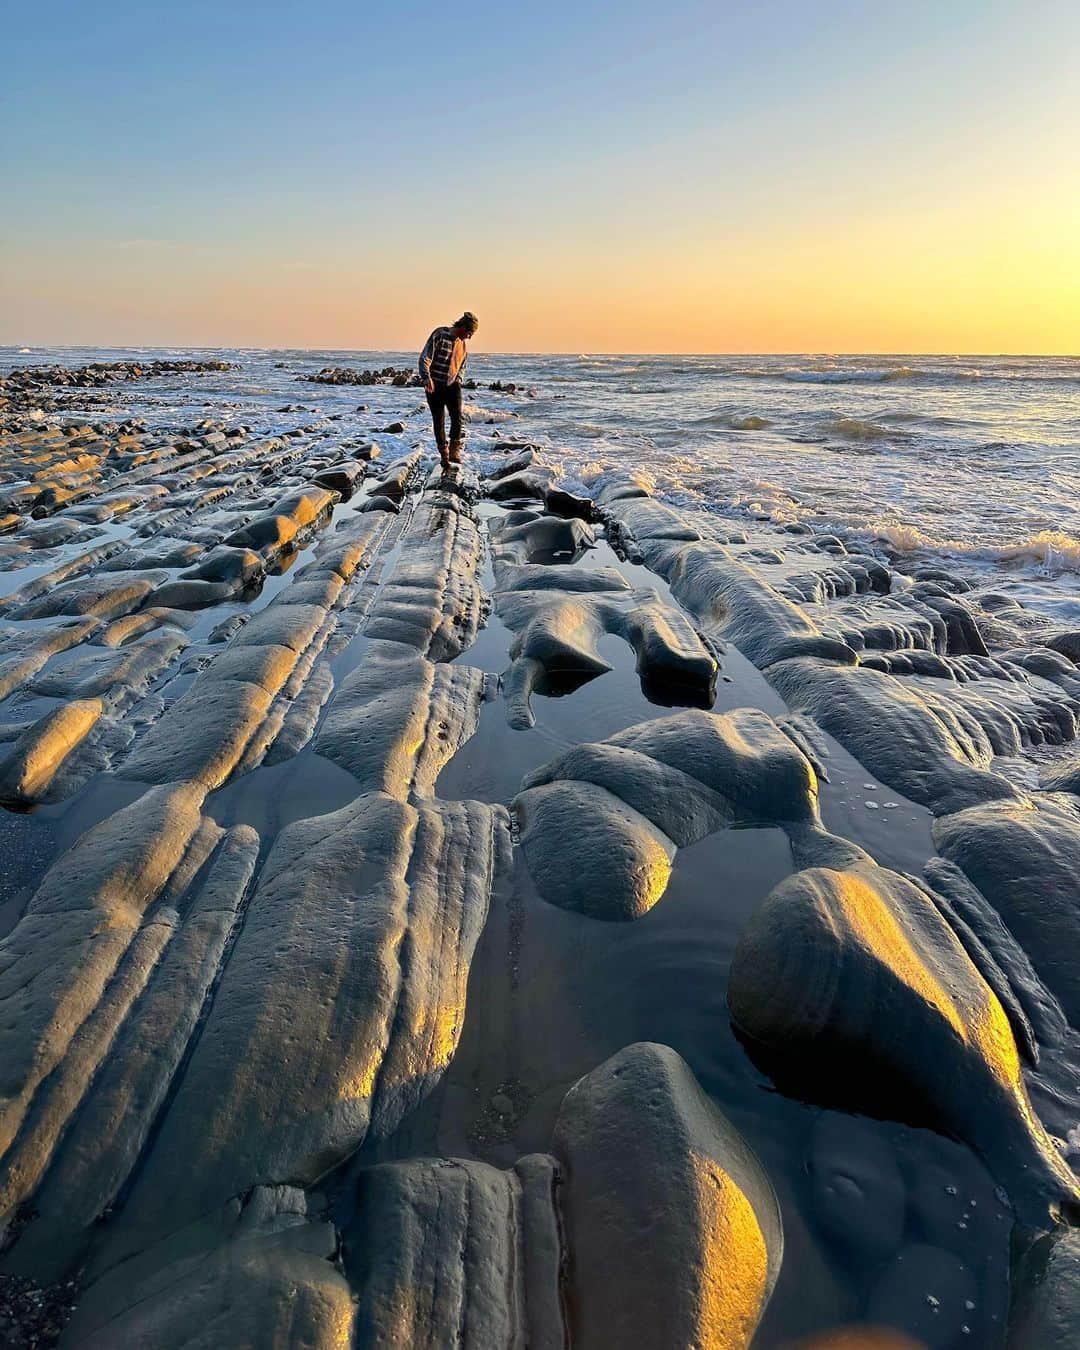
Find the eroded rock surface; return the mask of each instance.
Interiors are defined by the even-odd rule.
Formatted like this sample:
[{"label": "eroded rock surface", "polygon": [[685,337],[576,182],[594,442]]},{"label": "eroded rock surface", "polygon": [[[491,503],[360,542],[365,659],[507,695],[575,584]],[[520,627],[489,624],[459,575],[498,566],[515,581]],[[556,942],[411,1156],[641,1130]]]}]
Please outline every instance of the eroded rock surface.
[{"label": "eroded rock surface", "polygon": [[474,732],[487,685],[482,673],[462,664],[434,664],[404,644],[377,641],[368,649],[364,662],[343,680],[315,741],[314,750],[355,775],[361,791],[381,790],[401,799],[431,796],[440,770]]},{"label": "eroded rock surface", "polygon": [[525,779],[524,790],[514,801],[523,853],[540,894],[551,903],[598,918],[634,919],[648,912],[665,893],[676,851],[728,826],[784,825],[802,840],[820,832],[815,772],[807,759],[766,714],[749,709],[722,716],[691,710],[631,727],[604,742],[575,746]]},{"label": "eroded rock surface", "polygon": [[139,931],[148,908],[177,868],[200,828],[203,790],[187,783],[154,789],[89,831],[50,870],[27,906],[26,912],[0,947],[0,996],[6,1012],[0,1027],[0,1148],[9,1149],[23,1125],[38,1086],[65,1059],[77,1031],[95,1014],[105,991]]},{"label": "eroded rock surface", "polygon": [[1063,1350],[1075,1343],[1077,1322],[1080,1317],[1080,1235],[1074,1227],[1041,1237],[1024,1252],[1014,1272],[1014,1290],[1009,1320],[1008,1343],[1010,1350],[1024,1350],[1028,1347],[1043,1347],[1047,1350]]},{"label": "eroded rock surface", "polygon": [[739,1027],[764,1046],[798,1062],[805,1076],[822,1075],[822,1095],[830,1097],[830,1075],[844,1080],[856,1104],[866,1109],[883,1095],[895,1111],[898,1087],[910,1094],[911,1108],[924,1110],[983,1154],[1025,1221],[1042,1226],[1064,1206],[1074,1210],[1080,1195],[1077,1181],[1036,1118],[1026,1095],[1014,1034],[1002,1006],[926,895],[900,876],[872,865],[841,871],[809,868],[781,884],[757,910],[745,929],[732,964],[727,998]]},{"label": "eroded rock surface", "polygon": [[1008,808],[977,806],[938,821],[935,833],[939,851],[961,869],[997,911],[1009,931],[1029,955],[1035,970],[1059,1001],[1073,1026],[1080,1024],[1080,975],[1074,957],[1080,943],[1080,912],[1077,905],[1077,882],[1080,859],[1080,813],[1067,798],[1037,798]]},{"label": "eroded rock surface", "polygon": [[485,918],[505,822],[497,811],[478,803],[434,803],[415,808],[380,793],[363,795],[339,812],[298,822],[283,830],[261,873],[245,922],[183,1081],[120,1222],[123,1250],[136,1249],[259,1184],[310,1184],[361,1145],[369,1129],[385,1136],[434,1084],[451,1058],[462,1026],[469,962]]},{"label": "eroded rock surface", "polygon": [[363,1175],[349,1261],[360,1287],[359,1333],[363,1342],[403,1348],[423,1344],[579,1346],[697,1346],[728,1350],[748,1346],[779,1272],[783,1240],[778,1204],[760,1165],[738,1134],[703,1093],[683,1060],[665,1046],[635,1043],[577,1082],[562,1104],[548,1154],[526,1155],[508,1172],[468,1160],[430,1159],[382,1165]]},{"label": "eroded rock surface", "polygon": [[[444,475],[414,442],[423,405],[389,372],[367,424],[291,403],[258,432],[229,418],[180,428],[9,415],[0,442],[0,801],[7,809],[0,914],[0,1317],[6,1278],[77,1305],[67,1345],[618,1345],[771,1347],[859,1314],[943,1345],[969,1334],[1001,1346],[1007,1211],[977,1153],[1036,1240],[1015,1274],[1012,1343],[1073,1330],[1072,1249],[1055,1219],[1076,1204],[1069,1158],[1075,1047],[1075,746],[1080,723],[1079,646],[1009,597],[873,546],[857,553],[833,535],[683,512],[651,496],[646,472],[565,482],[557,450],[473,431],[467,468]],[[783,1247],[777,1198],[750,1148],[769,1161],[796,1256],[770,1307]],[[860,777],[900,797],[860,827]],[[17,398],[61,407],[66,394],[29,383]],[[874,861],[894,848],[921,883]],[[610,638],[633,650],[637,681]],[[786,876],[754,917],[748,905]]]},{"label": "eroded rock surface", "polygon": [[101,1350],[122,1345],[152,1345],[163,1350],[206,1350],[227,1346],[301,1346],[309,1350],[346,1350],[351,1345],[355,1306],[348,1284],[334,1263],[337,1238],[332,1224],[308,1217],[304,1193],[292,1187],[261,1187],[202,1223],[194,1224],[128,1262],[88,1289],[63,1340],[78,1350]]},{"label": "eroded rock surface", "polygon": [[586,585],[571,579],[563,591],[562,577],[575,578],[574,572],[558,567],[511,567],[497,571],[497,611],[500,619],[517,636],[509,651],[513,661],[507,680],[508,710],[512,727],[530,727],[535,720],[531,707],[531,696],[562,676],[585,681],[612,669],[597,647],[604,635],[618,636],[633,648],[643,688],[660,701],[708,706],[712,701],[719,664],[682,613],[663,603],[655,591],[626,590],[600,573],[577,574],[594,578]]},{"label": "eroded rock surface", "polygon": [[576,1085],[564,1100],[555,1130],[552,1149],[566,1169],[566,1232],[578,1294],[571,1317],[574,1343],[587,1347],[624,1343],[661,1347],[673,1344],[730,1347],[748,1345],[778,1275],[783,1247],[780,1213],[771,1186],[747,1145],[703,1093],[681,1057],[665,1046],[630,1045]]}]

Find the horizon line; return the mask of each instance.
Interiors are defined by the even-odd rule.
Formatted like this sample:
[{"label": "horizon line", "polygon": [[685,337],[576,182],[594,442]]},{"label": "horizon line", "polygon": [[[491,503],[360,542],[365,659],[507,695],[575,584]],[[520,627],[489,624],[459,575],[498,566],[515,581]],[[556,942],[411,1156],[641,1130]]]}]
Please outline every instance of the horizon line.
[{"label": "horizon line", "polygon": [[[844,351],[826,349],[681,351],[627,351],[595,348],[590,351],[485,349],[470,352],[470,357],[507,356],[517,357],[546,356],[576,358],[595,356],[631,357],[872,357],[916,357],[982,359],[1022,358],[1041,359],[1080,360],[1080,352],[988,351],[965,351],[868,349]],[[352,355],[399,354],[413,349],[398,347],[335,347],[226,345],[201,343],[131,343],[127,344],[55,343],[16,344],[0,342],[0,350],[12,351],[16,354],[31,354],[36,350],[75,351],[203,351],[262,352],[280,354],[291,352],[324,353],[331,352]]]}]

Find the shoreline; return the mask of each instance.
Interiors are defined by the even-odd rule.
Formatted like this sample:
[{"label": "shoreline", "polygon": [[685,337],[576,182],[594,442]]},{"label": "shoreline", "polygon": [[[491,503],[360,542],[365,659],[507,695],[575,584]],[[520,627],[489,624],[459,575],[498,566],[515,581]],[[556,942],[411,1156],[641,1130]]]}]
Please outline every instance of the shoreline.
[{"label": "shoreline", "polygon": [[[913,575],[824,534],[676,511],[623,472],[594,481],[592,501],[567,488],[557,459],[517,440],[483,446],[484,482],[467,472],[448,488],[409,441],[428,433],[408,393],[389,391],[376,412],[320,420],[272,439],[228,429],[28,431],[3,447],[41,489],[2,540],[4,641],[6,838],[30,863],[2,916],[12,998],[29,989],[9,1030],[3,1181],[14,1236],[0,1269],[50,1285],[84,1271],[67,1345],[108,1337],[182,1344],[204,1296],[223,1299],[231,1335],[258,1339],[287,1324],[283,1288],[297,1289],[305,1334],[328,1346],[343,1323],[386,1336],[393,1307],[435,1341],[466,1312],[536,1338],[597,1345],[621,1317],[643,1343],[775,1346],[861,1318],[937,1343],[1005,1344],[1011,1203],[1023,1229],[1052,1232],[1051,1212],[1078,1199],[1058,1144],[1078,1119],[1074,881],[1060,860],[1080,853],[1080,644],[1013,603],[991,603],[948,571]],[[732,1251],[695,1207],[692,1156],[701,1156],[749,1227]],[[661,1176],[664,1227],[645,1253],[624,1236],[655,1210],[650,1173]],[[658,1251],[680,1296],[659,1312],[644,1296]],[[1024,1319],[1040,1317],[1040,1292],[1018,1267],[1013,1284]],[[513,1268],[519,1300],[503,1306],[486,1272]],[[721,1269],[734,1295],[710,1310],[704,1286]],[[401,1281],[431,1241],[429,1275]],[[196,1252],[213,1277],[197,1287],[186,1266]],[[840,979],[843,997],[799,1002]],[[475,1252],[445,1289],[461,1243]],[[88,942],[84,911],[111,937]],[[888,1078],[911,1098],[899,1114]],[[1026,902],[1034,876],[1043,913]]]},{"label": "shoreline", "polygon": [[[1080,622],[1080,520],[1075,509],[1079,446],[1074,433],[1080,374],[1066,359],[1054,365],[1015,359],[974,370],[934,357],[920,367],[880,358],[736,358],[630,359],[508,358],[480,351],[475,357],[477,384],[494,383],[496,391],[473,395],[478,444],[492,418],[546,447],[582,487],[601,470],[648,463],[657,475],[655,491],[674,505],[751,523],[764,514],[781,524],[795,519],[912,567],[921,560],[1001,582],[1018,598],[1062,622]],[[83,407],[89,416],[127,416],[126,408],[166,425],[202,415],[203,406],[272,435],[304,423],[288,415],[289,403],[306,404],[310,415],[351,416],[356,407],[348,387],[296,385],[295,379],[347,358],[342,353],[274,354],[244,351],[214,354],[242,362],[238,377],[148,383]],[[402,354],[372,353],[367,365],[391,361],[412,367]],[[63,396],[68,416],[80,407],[77,396]],[[499,383],[518,385],[518,397],[497,392]],[[379,408],[370,388],[354,393]]]}]

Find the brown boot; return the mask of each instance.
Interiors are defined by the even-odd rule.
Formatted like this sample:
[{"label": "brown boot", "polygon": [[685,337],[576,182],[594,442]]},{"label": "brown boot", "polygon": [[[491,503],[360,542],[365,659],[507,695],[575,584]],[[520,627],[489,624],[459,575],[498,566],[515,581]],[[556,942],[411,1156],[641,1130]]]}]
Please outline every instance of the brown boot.
[{"label": "brown boot", "polygon": [[456,465],[460,465],[462,461],[462,440],[456,439],[450,442],[448,454],[450,463]]},{"label": "brown boot", "polygon": [[447,447],[439,445],[438,449],[441,469],[445,472],[449,469],[451,463]]}]

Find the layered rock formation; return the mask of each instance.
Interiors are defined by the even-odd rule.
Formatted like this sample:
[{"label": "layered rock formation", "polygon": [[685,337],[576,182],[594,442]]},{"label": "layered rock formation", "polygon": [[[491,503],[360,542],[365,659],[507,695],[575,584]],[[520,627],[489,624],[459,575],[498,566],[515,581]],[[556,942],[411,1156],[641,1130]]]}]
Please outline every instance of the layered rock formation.
[{"label": "layered rock formation", "polygon": [[[1075,1178],[1062,1148],[1075,1055],[1075,874],[1080,818],[1067,752],[1080,720],[1080,648],[945,575],[910,577],[825,535],[735,532],[679,513],[629,478],[563,485],[555,462],[527,443],[496,444],[483,484],[470,471],[443,479],[416,448],[383,466],[372,443],[323,421],[272,437],[207,423],[182,432],[48,423],[0,434],[0,795],[15,861],[0,915],[0,1279],[74,1290],[67,1346],[772,1346],[843,1320],[884,1322],[934,1345],[1003,1344],[1008,1230],[1022,1234],[1009,1344],[1061,1343],[1075,1325]],[[872,776],[927,816],[921,878],[876,861],[883,834],[840,834],[829,780],[836,767]],[[708,957],[652,1007],[646,987],[698,945]],[[727,950],[711,927],[720,912],[738,939]],[[1015,765],[1049,751],[1042,778]],[[962,1184],[971,1208],[946,1209]]]},{"label": "layered rock formation", "polygon": [[405,1348],[448,1343],[601,1347],[611,1345],[724,1347],[749,1343],[779,1273],[783,1242],[779,1210],[769,1182],[746,1144],[703,1093],[680,1056],[665,1046],[635,1043],[579,1081],[562,1102],[548,1154],[527,1155],[506,1172],[466,1160],[428,1159],[377,1166],[363,1177],[355,1244],[348,1259],[360,1278],[359,1342]]}]

